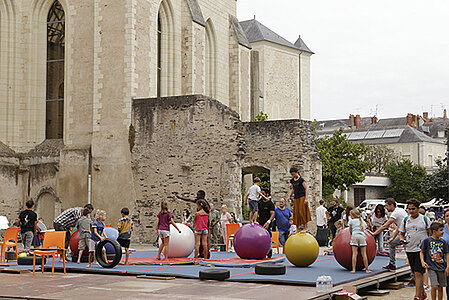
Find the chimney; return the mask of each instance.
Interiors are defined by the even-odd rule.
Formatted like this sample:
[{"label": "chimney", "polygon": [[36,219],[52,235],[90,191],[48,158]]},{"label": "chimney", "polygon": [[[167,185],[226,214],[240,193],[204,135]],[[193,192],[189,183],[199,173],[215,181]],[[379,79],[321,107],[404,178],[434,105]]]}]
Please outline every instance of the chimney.
[{"label": "chimney", "polygon": [[373,116],[372,118],[371,116],[371,124],[373,125],[377,124],[378,121],[377,116]]},{"label": "chimney", "polygon": [[355,124],[354,115],[350,114],[349,119],[349,125],[351,129],[354,128]]},{"label": "chimney", "polygon": [[355,127],[356,129],[360,129],[361,127],[361,120],[360,115],[356,115],[355,118]]},{"label": "chimney", "polygon": [[411,126],[412,126],[413,119],[413,115],[409,113],[408,113],[406,117],[406,125]]},{"label": "chimney", "polygon": [[443,116],[443,121],[446,121],[447,117],[447,113],[446,109],[444,109]]},{"label": "chimney", "polygon": [[423,117],[426,122],[428,119],[428,112],[423,112]]}]

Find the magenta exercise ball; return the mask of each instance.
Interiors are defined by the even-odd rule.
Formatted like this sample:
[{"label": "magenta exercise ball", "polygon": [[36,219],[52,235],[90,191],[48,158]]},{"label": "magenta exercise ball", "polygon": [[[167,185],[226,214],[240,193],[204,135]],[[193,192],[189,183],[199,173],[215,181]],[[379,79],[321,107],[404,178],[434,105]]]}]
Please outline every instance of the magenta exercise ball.
[{"label": "magenta exercise ball", "polygon": [[267,230],[263,227],[257,224],[246,224],[238,229],[234,237],[234,248],[238,256],[243,259],[265,259],[272,245],[271,242],[271,238]]},{"label": "magenta exercise ball", "polygon": [[[333,242],[333,248],[334,256],[338,263],[346,269],[351,270],[352,268],[352,248],[350,244],[351,236],[348,227],[337,234]],[[367,245],[366,249],[368,261],[370,265],[375,258],[377,249],[375,241],[373,236],[366,230],[365,231]],[[359,250],[358,252],[356,270],[361,270],[364,268],[363,259]]]}]

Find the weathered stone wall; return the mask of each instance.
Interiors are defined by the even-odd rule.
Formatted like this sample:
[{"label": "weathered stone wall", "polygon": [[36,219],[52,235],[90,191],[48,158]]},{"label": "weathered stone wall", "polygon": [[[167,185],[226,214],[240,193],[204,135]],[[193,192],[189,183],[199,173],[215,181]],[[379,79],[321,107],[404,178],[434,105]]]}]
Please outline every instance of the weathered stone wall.
[{"label": "weathered stone wall", "polygon": [[270,170],[273,200],[286,196],[289,190],[289,168],[293,165],[298,165],[310,188],[311,210],[315,208],[321,192],[321,168],[314,142],[314,137],[310,124],[300,120],[242,123],[234,111],[214,100],[203,96],[189,96],[135,100],[133,106],[133,123],[136,129],[136,145],[133,151],[133,166],[137,198],[134,218],[138,224],[135,237],[140,241],[150,242],[154,238],[155,220],[162,200],[169,201],[173,213],[179,221],[182,210],[187,207],[192,211],[196,210],[193,205],[182,202],[172,202],[172,192],[177,191],[193,199],[197,190],[202,189],[206,191],[207,199],[217,205],[225,204],[238,215],[241,215],[241,200],[242,169],[248,167],[264,167]]}]

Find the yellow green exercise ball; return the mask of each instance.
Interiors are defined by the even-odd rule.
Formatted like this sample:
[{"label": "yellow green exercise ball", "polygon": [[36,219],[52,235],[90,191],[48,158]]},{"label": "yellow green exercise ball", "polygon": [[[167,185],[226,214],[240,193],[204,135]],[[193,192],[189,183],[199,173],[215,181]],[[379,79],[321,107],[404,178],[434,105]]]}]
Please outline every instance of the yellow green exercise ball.
[{"label": "yellow green exercise ball", "polygon": [[289,237],[286,242],[284,246],[284,252],[288,260],[293,264],[298,267],[306,267],[313,263],[317,259],[319,252],[319,245],[315,238],[311,235],[307,233],[298,233]]},{"label": "yellow green exercise ball", "polygon": [[24,253],[20,253],[19,252],[18,257],[26,257],[27,255],[27,253],[23,252]]}]

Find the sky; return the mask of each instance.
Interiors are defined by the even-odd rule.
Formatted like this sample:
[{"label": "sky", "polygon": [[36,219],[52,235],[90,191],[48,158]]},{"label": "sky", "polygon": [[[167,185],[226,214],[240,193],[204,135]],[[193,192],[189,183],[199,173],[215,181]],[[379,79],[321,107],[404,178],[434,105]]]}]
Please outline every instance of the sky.
[{"label": "sky", "polygon": [[311,91],[312,119],[322,120],[342,118],[346,118],[351,114],[359,114],[363,117],[376,115],[381,118],[406,116],[407,113],[421,114],[428,111],[431,117],[441,117],[443,108],[449,109],[449,0],[443,0],[319,0],[237,0],[238,16],[240,21],[254,18],[291,42],[295,42],[299,34],[313,52],[311,64]]}]

